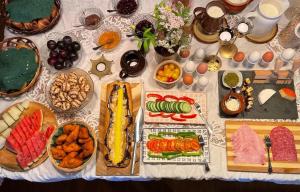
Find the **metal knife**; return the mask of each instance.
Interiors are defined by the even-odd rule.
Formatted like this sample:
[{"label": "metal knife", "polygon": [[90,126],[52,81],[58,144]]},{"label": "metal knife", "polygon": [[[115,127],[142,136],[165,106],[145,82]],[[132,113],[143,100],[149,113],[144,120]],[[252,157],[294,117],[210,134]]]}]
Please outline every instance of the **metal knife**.
[{"label": "metal knife", "polygon": [[134,175],[134,171],[136,158],[137,148],[139,141],[140,143],[141,137],[141,130],[143,125],[144,119],[144,115],[142,107],[140,107],[135,119],[135,123],[134,138],[134,142],[133,157],[132,157],[130,173],[132,175]]},{"label": "metal knife", "polygon": [[198,103],[194,103],[194,106],[197,112],[199,113],[200,117],[203,121],[204,122],[209,133],[209,135],[212,135],[212,132],[213,128],[212,127],[207,120],[201,110],[201,107]]}]

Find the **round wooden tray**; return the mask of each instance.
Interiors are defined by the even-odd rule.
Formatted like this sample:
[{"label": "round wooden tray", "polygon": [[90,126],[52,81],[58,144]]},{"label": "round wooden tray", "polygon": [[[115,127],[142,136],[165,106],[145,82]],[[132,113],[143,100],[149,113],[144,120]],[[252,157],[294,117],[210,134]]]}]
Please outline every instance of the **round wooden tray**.
[{"label": "round wooden tray", "polygon": [[202,29],[200,23],[196,20],[194,20],[192,26],[194,37],[199,41],[203,43],[209,44],[216,43],[218,40],[218,33],[217,33],[210,35],[204,33],[200,30]]},{"label": "round wooden tray", "polygon": [[[61,11],[61,1],[59,0],[55,0],[54,2],[55,6],[56,7],[54,7],[49,20],[49,24],[47,24],[42,27],[38,29],[28,30],[30,29],[25,29],[24,24],[25,23],[17,22],[16,22],[8,18],[6,22],[6,25],[8,28],[12,33],[21,34],[32,35],[44,32],[51,29],[52,28],[56,25],[60,17]],[[42,19],[37,19],[32,21],[30,24],[34,24],[35,25],[40,21],[44,20],[44,18],[40,18]],[[5,0],[6,2],[7,5],[9,1],[9,0]]]},{"label": "round wooden tray", "polygon": [[36,55],[36,62],[38,66],[37,70],[32,80],[28,83],[23,86],[20,90],[13,92],[1,92],[0,90],[0,98],[3,97],[15,97],[20,95],[26,92],[27,91],[36,83],[41,72],[41,63],[40,54],[36,45],[29,39],[21,37],[12,37],[14,38],[10,38],[3,40],[5,41],[0,42],[0,50],[4,50],[8,48],[26,48],[34,50],[34,51]]},{"label": "round wooden tray", "polygon": [[[54,167],[58,170],[64,173],[73,173],[78,172],[85,168],[87,165],[91,160],[96,153],[97,149],[97,139],[96,134],[94,129],[84,122],[79,120],[76,120],[72,121],[66,122],[61,125],[59,125],[57,129],[53,133],[49,139],[47,146],[47,152],[49,156],[49,158]],[[61,130],[64,125],[68,125],[66,124],[77,124],[85,127],[88,128],[90,136],[91,136],[94,142],[94,150],[92,155],[80,166],[73,169],[66,168],[60,167],[58,161],[53,158],[51,151],[51,146],[53,143],[53,138],[59,130],[60,128]]]},{"label": "round wooden tray", "polygon": [[[21,116],[22,118],[22,116],[30,114],[36,110],[41,109],[42,109],[43,113],[43,118],[42,129],[40,130],[44,130],[48,128],[48,126],[53,125],[56,129],[57,127],[57,123],[55,114],[49,109],[45,106],[39,103],[31,101],[29,105],[28,109],[24,110],[24,111]],[[26,171],[21,168],[16,160],[16,154],[8,150],[5,145],[5,147],[0,150],[0,167],[1,167],[7,170],[15,172],[21,172]],[[30,167],[30,169],[32,169],[38,166],[44,162],[48,157],[46,150],[42,156],[38,161],[33,163]],[[11,106],[8,108],[0,114],[1,117],[5,112],[9,111],[7,110],[13,106]],[[13,128],[16,123],[9,127]],[[12,105],[14,106],[18,104],[20,104],[19,103]]]},{"label": "round wooden tray", "polygon": [[262,36],[254,36],[250,34],[246,36],[246,39],[251,42],[258,44],[263,44],[268,42],[272,40],[276,35],[278,31],[278,25],[276,25],[269,34]]}]

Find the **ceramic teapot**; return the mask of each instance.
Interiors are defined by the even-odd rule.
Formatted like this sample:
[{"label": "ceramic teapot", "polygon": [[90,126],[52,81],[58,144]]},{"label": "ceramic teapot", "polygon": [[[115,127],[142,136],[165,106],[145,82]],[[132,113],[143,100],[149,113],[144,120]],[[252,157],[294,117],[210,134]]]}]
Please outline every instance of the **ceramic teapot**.
[{"label": "ceramic teapot", "polygon": [[289,5],[289,1],[287,0],[262,0],[259,4],[259,5],[256,11],[248,13],[245,17],[253,21],[253,28],[251,32],[251,35],[260,37],[268,34],[272,31],[273,27],[275,27],[283,13],[288,9]]}]

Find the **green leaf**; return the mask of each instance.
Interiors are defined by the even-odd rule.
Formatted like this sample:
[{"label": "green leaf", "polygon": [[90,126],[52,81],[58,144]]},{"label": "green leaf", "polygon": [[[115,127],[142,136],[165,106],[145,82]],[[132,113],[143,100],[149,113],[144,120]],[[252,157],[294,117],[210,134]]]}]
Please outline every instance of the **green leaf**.
[{"label": "green leaf", "polygon": [[149,44],[148,40],[145,40],[143,43],[143,47],[145,52],[147,53],[149,50]]}]

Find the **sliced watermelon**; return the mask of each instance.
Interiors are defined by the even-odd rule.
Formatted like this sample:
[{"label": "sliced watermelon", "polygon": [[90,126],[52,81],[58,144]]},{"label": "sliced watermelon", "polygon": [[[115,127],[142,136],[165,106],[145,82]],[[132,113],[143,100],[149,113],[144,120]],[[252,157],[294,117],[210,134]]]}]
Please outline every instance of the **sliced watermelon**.
[{"label": "sliced watermelon", "polygon": [[53,132],[54,130],[54,126],[50,125],[47,129],[45,134],[47,139],[49,139],[49,138]]},{"label": "sliced watermelon", "polygon": [[33,160],[30,154],[30,152],[27,146],[28,145],[23,145],[22,148],[22,152],[26,159],[27,165],[29,165],[30,166],[33,162]]},{"label": "sliced watermelon", "polygon": [[40,108],[40,110],[35,111],[33,115],[34,118],[35,116],[35,119],[37,123],[36,123],[38,126],[38,130],[41,130],[43,121],[43,112]]},{"label": "sliced watermelon", "polygon": [[21,121],[19,125],[23,132],[26,138],[26,140],[30,138],[30,134],[27,129],[25,125],[24,125]]},{"label": "sliced watermelon", "polygon": [[35,151],[39,158],[42,156],[43,149],[41,149],[37,143],[38,143],[36,135],[35,137],[34,135],[31,139],[31,141],[33,145]]},{"label": "sliced watermelon", "polygon": [[20,167],[25,170],[29,169],[27,160],[23,153],[18,153],[16,157],[16,159]]},{"label": "sliced watermelon", "polygon": [[12,135],[10,136],[5,140],[7,141],[9,146],[16,152],[18,153],[22,152],[21,146],[19,144]]},{"label": "sliced watermelon", "polygon": [[23,141],[21,137],[15,129],[13,129],[10,136],[12,135],[19,145],[22,146],[22,143],[26,142],[24,141]]},{"label": "sliced watermelon", "polygon": [[26,127],[30,136],[32,136],[33,135],[35,131],[32,127],[32,123],[31,122],[30,117],[25,117],[23,120]]},{"label": "sliced watermelon", "polygon": [[21,144],[25,144],[24,143],[27,139],[22,129],[19,124],[17,125],[15,125],[17,126],[13,129],[16,130],[22,139],[22,140]]},{"label": "sliced watermelon", "polygon": [[26,141],[26,144],[31,156],[31,158],[35,163],[38,159],[38,156],[36,152],[35,151],[35,150],[31,141],[31,139],[30,139]]}]

